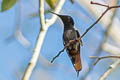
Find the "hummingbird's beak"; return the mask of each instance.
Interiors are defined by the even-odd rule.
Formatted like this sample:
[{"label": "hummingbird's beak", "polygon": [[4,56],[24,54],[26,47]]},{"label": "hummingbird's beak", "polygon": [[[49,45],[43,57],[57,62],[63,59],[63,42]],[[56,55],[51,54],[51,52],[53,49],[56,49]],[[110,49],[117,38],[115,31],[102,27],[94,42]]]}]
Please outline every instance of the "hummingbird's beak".
[{"label": "hummingbird's beak", "polygon": [[66,22],[66,18],[65,15],[60,15],[51,11],[48,11],[51,13],[57,15],[61,20],[62,18],[63,23]]},{"label": "hummingbird's beak", "polygon": [[56,15],[60,17],[60,15],[51,11],[48,11],[51,13]]}]

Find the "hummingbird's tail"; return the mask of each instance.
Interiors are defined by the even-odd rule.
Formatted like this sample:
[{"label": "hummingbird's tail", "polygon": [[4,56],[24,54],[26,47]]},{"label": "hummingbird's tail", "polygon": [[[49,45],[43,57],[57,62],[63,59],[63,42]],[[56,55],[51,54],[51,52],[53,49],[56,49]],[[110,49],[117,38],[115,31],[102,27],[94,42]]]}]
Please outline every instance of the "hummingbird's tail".
[{"label": "hummingbird's tail", "polygon": [[80,58],[80,54],[76,54],[75,56],[71,56],[71,60],[75,69],[77,73],[77,76],[79,76],[79,72],[82,68],[81,59]]}]

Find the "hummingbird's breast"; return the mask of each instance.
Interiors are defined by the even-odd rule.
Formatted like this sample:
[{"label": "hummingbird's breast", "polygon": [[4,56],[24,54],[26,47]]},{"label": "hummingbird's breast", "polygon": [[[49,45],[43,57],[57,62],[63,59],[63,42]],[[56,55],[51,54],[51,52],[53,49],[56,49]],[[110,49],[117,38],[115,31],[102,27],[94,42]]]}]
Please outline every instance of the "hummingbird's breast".
[{"label": "hummingbird's breast", "polygon": [[75,30],[74,29],[71,29],[64,31],[63,38],[66,45],[70,40],[74,40],[77,39],[77,34]]}]

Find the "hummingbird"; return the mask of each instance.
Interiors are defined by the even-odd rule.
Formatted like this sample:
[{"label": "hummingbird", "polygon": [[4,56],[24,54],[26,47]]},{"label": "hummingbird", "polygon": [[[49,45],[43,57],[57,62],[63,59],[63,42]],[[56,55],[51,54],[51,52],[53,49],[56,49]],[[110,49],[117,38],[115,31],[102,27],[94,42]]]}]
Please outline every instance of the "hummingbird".
[{"label": "hummingbird", "polygon": [[[80,38],[80,35],[77,29],[75,28],[74,23],[74,22],[71,16],[67,15],[63,15],[57,14],[53,12],[49,11],[52,13],[58,16],[62,21],[64,25],[63,40],[63,44],[64,46],[69,43],[69,42],[73,40],[78,40],[76,39]],[[78,41],[80,42],[75,42],[70,44],[66,49],[68,55],[71,60],[72,63],[77,73],[77,76],[79,76],[79,71],[81,71],[82,67],[82,65],[80,55],[80,47],[82,44],[82,40]]]}]

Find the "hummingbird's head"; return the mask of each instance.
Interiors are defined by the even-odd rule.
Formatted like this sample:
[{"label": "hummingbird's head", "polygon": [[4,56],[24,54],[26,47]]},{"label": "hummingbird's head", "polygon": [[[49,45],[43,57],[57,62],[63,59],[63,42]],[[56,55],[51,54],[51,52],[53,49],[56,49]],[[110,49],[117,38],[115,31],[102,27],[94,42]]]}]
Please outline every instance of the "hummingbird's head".
[{"label": "hummingbird's head", "polygon": [[65,25],[70,26],[74,26],[74,22],[71,16],[65,15],[55,14],[57,13],[51,12],[52,13],[56,15],[61,18],[61,19],[64,24]]}]

